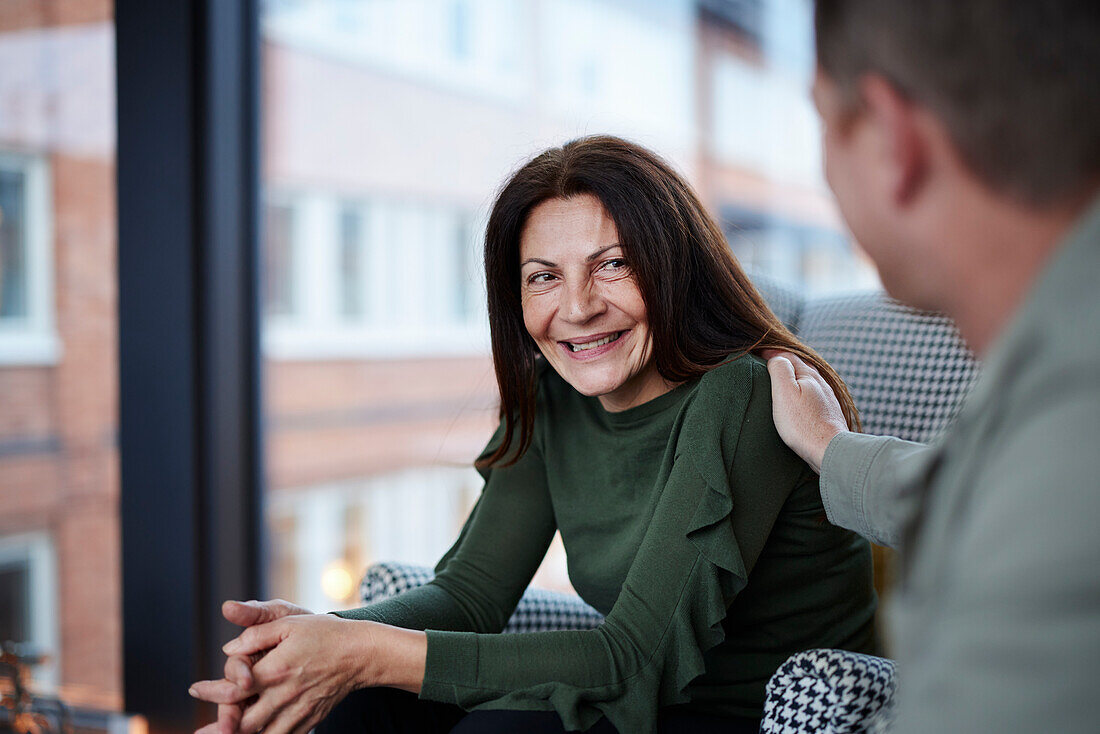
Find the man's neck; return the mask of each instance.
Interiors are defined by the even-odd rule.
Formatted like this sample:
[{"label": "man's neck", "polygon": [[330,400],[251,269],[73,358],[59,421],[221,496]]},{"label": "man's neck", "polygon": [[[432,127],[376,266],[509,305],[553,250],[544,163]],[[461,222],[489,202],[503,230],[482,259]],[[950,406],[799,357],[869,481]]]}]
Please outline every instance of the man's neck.
[{"label": "man's neck", "polygon": [[1025,207],[985,192],[977,193],[954,209],[952,220],[945,224],[943,236],[955,246],[958,258],[954,265],[956,277],[944,299],[943,310],[953,318],[969,346],[980,358],[984,356],[1018,311],[1047,263],[1096,194],[1095,189],[1090,194],[1056,206],[1037,208]]}]

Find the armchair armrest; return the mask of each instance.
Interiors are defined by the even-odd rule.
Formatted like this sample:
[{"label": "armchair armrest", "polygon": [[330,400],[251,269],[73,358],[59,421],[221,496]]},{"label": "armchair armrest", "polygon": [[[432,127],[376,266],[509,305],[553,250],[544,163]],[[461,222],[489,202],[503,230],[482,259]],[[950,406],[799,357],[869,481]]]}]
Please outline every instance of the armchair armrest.
[{"label": "armchair armrest", "polygon": [[896,686],[896,665],[892,660],[841,650],[817,649],[794,654],[778,669],[767,684],[764,717],[760,730],[762,734],[800,734],[814,732],[846,733],[869,732],[876,734],[887,731],[894,714],[894,693]]}]

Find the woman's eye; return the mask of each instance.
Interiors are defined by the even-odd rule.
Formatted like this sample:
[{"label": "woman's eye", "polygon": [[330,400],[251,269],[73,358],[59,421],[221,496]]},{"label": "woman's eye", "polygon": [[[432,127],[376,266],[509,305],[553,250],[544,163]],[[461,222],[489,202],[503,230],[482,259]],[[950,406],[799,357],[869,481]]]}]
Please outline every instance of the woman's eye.
[{"label": "woman's eye", "polygon": [[623,258],[614,258],[605,262],[603,266],[604,269],[614,271],[623,269],[627,267],[627,261]]},{"label": "woman's eye", "polygon": [[527,282],[530,285],[540,285],[548,283],[553,279],[553,275],[551,273],[542,272],[536,273],[528,277]]}]

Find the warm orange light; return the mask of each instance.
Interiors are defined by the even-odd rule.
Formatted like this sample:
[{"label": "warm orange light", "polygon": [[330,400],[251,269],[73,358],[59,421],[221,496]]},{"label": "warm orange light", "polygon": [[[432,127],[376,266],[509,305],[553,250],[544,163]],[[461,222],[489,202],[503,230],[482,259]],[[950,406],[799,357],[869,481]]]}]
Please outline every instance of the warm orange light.
[{"label": "warm orange light", "polygon": [[355,580],[345,560],[339,559],[326,564],[321,576],[321,587],[326,596],[335,601],[343,601],[351,596],[355,588]]}]

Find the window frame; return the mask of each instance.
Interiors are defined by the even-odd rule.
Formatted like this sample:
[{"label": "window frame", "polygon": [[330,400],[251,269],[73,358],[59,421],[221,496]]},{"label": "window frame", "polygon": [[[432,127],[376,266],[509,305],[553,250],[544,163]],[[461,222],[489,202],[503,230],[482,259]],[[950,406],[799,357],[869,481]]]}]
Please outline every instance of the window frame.
[{"label": "window frame", "polygon": [[225,659],[220,646],[239,631],[220,616],[221,600],[264,598],[262,499],[263,495],[258,273],[259,187],[259,1],[182,0],[174,3],[115,0],[118,135],[119,439],[120,443],[124,706],[146,717],[152,732],[191,732],[214,719],[216,708],[185,695],[193,681],[221,676]]}]

